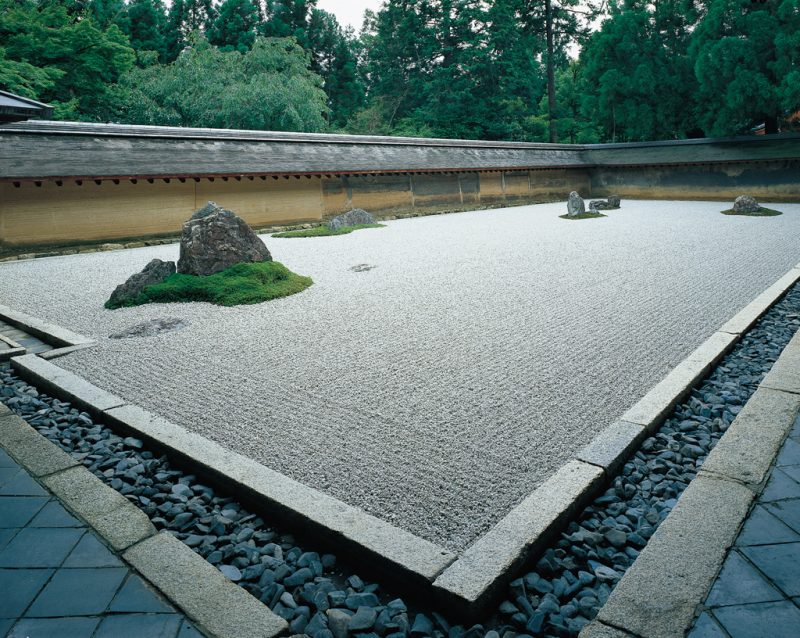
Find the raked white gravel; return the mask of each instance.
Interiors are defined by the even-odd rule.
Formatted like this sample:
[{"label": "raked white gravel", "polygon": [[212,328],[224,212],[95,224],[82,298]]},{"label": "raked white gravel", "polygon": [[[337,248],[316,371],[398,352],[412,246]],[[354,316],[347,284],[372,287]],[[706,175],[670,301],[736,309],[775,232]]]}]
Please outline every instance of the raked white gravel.
[{"label": "raked white gravel", "polygon": [[[602,219],[567,221],[557,217],[567,209],[564,203],[481,211],[388,222],[388,227],[328,238],[265,239],[275,258],[316,283],[296,296],[259,305],[225,308],[200,303],[146,306],[109,312],[101,306],[114,287],[154,258],[177,259],[177,245],[0,264],[0,302],[99,340],[99,345],[54,361],[102,387],[288,475],[455,551],[466,547],[639,398],[700,342],[800,260],[800,204],[765,204],[786,214],[770,218],[728,217],[718,213],[730,203],[623,200],[623,208]],[[174,316],[191,322],[185,330],[149,338],[114,340],[106,338],[142,320]],[[363,273],[349,270],[364,262],[376,267]]]}]

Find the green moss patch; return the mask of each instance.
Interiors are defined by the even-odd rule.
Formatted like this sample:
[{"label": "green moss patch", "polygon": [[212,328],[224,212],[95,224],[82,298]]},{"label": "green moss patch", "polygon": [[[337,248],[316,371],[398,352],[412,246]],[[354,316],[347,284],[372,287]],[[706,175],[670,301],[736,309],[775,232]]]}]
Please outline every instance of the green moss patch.
[{"label": "green moss patch", "polygon": [[575,216],[571,216],[567,214],[562,215],[558,216],[563,219],[574,220],[589,219],[606,217],[608,216],[600,213],[595,213],[586,211],[586,212]]},{"label": "green moss patch", "polygon": [[317,226],[309,229],[304,229],[277,233],[271,236],[277,238],[299,238],[312,237],[331,236],[348,234],[356,230],[368,228],[381,228],[386,226],[383,224],[360,224],[362,225],[347,226],[334,230],[326,225]]},{"label": "green moss patch", "polygon": [[[309,287],[313,282],[311,278],[294,273],[278,262],[243,263],[237,264],[218,273],[203,277],[175,273],[161,283],[146,287],[136,300],[124,305],[133,306],[149,303],[194,302],[206,302],[223,306],[233,306],[247,304],[254,304],[298,293]],[[106,308],[113,309],[122,306],[110,305],[110,301],[105,304]]]},{"label": "green moss patch", "polygon": [[759,207],[759,211],[752,213],[740,213],[733,210],[735,209],[730,209],[722,211],[722,214],[728,215],[747,216],[762,217],[766,217],[782,215],[782,212],[775,210],[763,207]]}]

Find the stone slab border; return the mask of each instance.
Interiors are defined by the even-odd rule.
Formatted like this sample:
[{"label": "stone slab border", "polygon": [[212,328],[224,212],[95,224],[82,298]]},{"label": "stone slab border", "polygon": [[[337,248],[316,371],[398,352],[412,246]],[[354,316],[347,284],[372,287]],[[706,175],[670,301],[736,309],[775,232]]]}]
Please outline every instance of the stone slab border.
[{"label": "stone slab border", "polygon": [[593,622],[581,631],[580,638],[611,638],[634,635],[640,638],[683,638],[693,622],[699,605],[704,601],[756,497],[762,490],[771,467],[800,410],[800,331],[786,347],[776,363],[710,454],[695,478],[680,497],[674,509],[658,528],[635,562],[626,572]]},{"label": "stone slab border", "polygon": [[689,355],[639,401],[600,434],[565,465],[517,506],[493,528],[469,547],[434,583],[434,588],[443,602],[468,618],[477,618],[502,591],[528,559],[540,552],[576,511],[591,500],[605,485],[603,478],[611,478],[643,440],[658,428],[670,412],[732,347],[751,326],[800,279],[800,263],[769,287]]},{"label": "stone slab border", "polygon": [[[440,604],[467,620],[481,617],[518,570],[548,543],[570,517],[592,499],[644,438],[657,429],[672,409],[736,343],[741,337],[800,277],[800,263],[786,273],[691,353],[648,393],[488,531],[458,556],[439,546],[400,529],[328,495],[304,485],[134,405],[33,354],[12,358],[12,365],[21,377],[60,398],[68,399],[119,430],[136,435],[174,455],[190,467],[276,513],[283,522],[351,554],[355,560],[372,570],[386,571],[399,586],[411,586],[411,594],[431,592]],[[0,317],[6,310],[0,305]]]},{"label": "stone slab border", "polygon": [[95,345],[96,341],[24,313],[17,311],[0,303],[0,320],[13,326],[55,347],[55,349],[43,354],[43,358],[50,359],[81,349]]},{"label": "stone slab border", "polygon": [[12,359],[12,365],[20,376],[45,391],[66,399],[91,413],[115,430],[140,437],[156,448],[164,450],[196,471],[227,487],[233,492],[275,512],[280,519],[306,535],[313,535],[333,546],[353,552],[357,560],[365,565],[389,570],[393,578],[401,577],[407,585],[417,587],[422,584],[429,584],[457,557],[445,549],[270,469],[251,459],[231,451],[212,441],[131,404],[97,387],[78,376],[34,355],[26,355]]},{"label": "stone slab border", "polygon": [[246,636],[273,638],[286,631],[288,624],[248,592],[229,580],[216,568],[166,531],[158,533],[146,515],[119,493],[106,485],[88,470],[16,415],[1,405],[0,416],[0,446],[18,463],[36,478],[74,514],[90,527],[127,562],[188,617],[205,635],[217,638],[239,638]]},{"label": "stone slab border", "polygon": [[8,346],[7,349],[0,351],[0,362],[8,360],[15,356],[26,354],[26,348],[25,348],[11,339],[1,334],[0,335],[0,340]]}]

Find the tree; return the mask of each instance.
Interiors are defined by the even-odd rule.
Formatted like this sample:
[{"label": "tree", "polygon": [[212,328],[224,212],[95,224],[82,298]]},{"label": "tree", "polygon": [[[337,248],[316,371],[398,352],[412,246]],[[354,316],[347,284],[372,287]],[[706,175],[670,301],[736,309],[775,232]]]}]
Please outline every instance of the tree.
[{"label": "tree", "polygon": [[98,28],[105,29],[114,24],[118,25],[125,12],[125,0],[87,0],[83,5],[82,14],[90,17]]},{"label": "tree", "polygon": [[174,60],[183,49],[189,45],[193,33],[206,34],[213,28],[213,22],[216,15],[212,0],[172,0],[167,19],[167,26],[165,35],[168,60]]},{"label": "tree", "polygon": [[335,16],[325,11],[315,8],[311,11],[307,31],[307,46],[312,55],[312,69],[322,77],[324,89],[328,97],[331,124],[340,127],[344,126],[353,113],[364,104],[365,90],[358,72],[358,63],[354,49],[354,39],[343,31]]},{"label": "tree", "polygon": [[157,51],[160,60],[166,60],[167,54],[167,44],[165,36],[166,24],[165,8],[162,0],[130,0],[119,22],[120,28],[128,37],[132,48],[138,52],[143,51]]},{"label": "tree", "polygon": [[13,75],[16,86],[23,85],[40,100],[52,103],[56,108],[56,118],[105,119],[113,96],[112,87],[118,79],[133,63],[135,57],[125,35],[113,24],[104,30],[97,29],[92,19],[79,19],[81,15],[68,13],[67,8],[58,3],[40,5],[32,0],[0,0],[0,41],[4,42],[5,58],[3,63],[6,75]]},{"label": "tree", "polygon": [[691,0],[664,0],[654,5],[642,0],[627,0],[614,9],[599,31],[591,36],[580,57],[583,92],[582,111],[587,118],[601,125],[605,139],[629,141],[680,138],[693,126],[694,102],[697,86],[688,52],[690,33],[697,16]]},{"label": "tree", "polygon": [[321,131],[326,128],[327,105],[321,78],[310,70],[310,56],[293,39],[257,38],[251,50],[243,54],[236,51],[222,52],[201,37],[192,47],[182,52],[174,63],[133,69],[123,78],[120,88],[121,99],[116,116],[121,121],[144,124],[263,130]]},{"label": "tree", "polygon": [[776,0],[772,2],[754,3],[749,0],[710,0],[708,11],[695,30],[691,49],[694,60],[694,68],[699,84],[700,120],[711,135],[725,135],[743,132],[762,121],[768,134],[777,132],[779,117],[786,111],[800,106],[799,72],[798,33],[800,26],[800,7],[797,0]]},{"label": "tree", "polygon": [[259,26],[263,23],[263,18],[258,0],[224,0],[218,9],[218,14],[209,33],[209,41],[218,46],[224,51],[235,50],[245,54],[254,42]]}]

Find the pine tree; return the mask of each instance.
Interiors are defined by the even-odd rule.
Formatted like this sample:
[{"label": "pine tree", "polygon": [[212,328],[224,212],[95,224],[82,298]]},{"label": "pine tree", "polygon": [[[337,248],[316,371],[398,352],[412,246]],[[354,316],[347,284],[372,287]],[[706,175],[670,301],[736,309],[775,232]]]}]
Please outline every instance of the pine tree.
[{"label": "pine tree", "polygon": [[205,35],[213,28],[213,24],[216,13],[214,7],[213,0],[173,0],[168,13],[166,30],[165,34],[167,53],[167,59],[171,60],[176,58],[185,47],[189,45],[193,33]]},{"label": "pine tree", "polygon": [[798,88],[800,55],[798,30],[800,26],[800,4],[795,0],[755,3],[748,0],[711,0],[707,12],[694,32],[692,46],[695,73],[699,82],[699,112],[701,122],[710,135],[726,135],[744,132],[763,121],[767,133],[777,133],[779,120],[784,113],[800,107],[800,92]]},{"label": "pine tree", "polygon": [[129,38],[132,48],[138,52],[143,51],[155,51],[161,61],[165,61],[167,56],[165,32],[166,28],[166,19],[165,8],[162,0],[129,0],[120,23],[120,28]]},{"label": "pine tree", "polygon": [[224,0],[218,8],[218,14],[208,35],[209,41],[213,44],[218,46],[224,51],[234,50],[244,53],[250,49],[255,39],[258,28],[262,21],[261,10],[258,0]]}]

